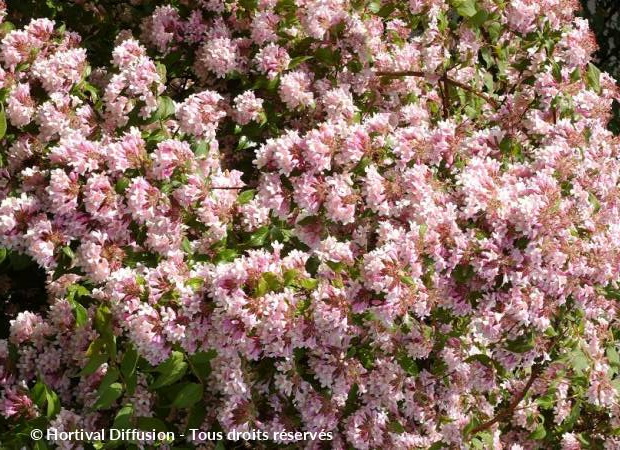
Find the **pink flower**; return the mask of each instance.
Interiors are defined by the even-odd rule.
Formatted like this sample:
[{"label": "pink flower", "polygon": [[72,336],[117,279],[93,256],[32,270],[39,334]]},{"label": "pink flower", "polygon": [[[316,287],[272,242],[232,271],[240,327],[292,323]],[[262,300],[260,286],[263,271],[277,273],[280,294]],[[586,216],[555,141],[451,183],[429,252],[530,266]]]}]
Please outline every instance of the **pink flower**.
[{"label": "pink flower", "polygon": [[329,119],[335,120],[340,118],[351,119],[357,110],[353,102],[353,98],[352,96],[346,87],[339,87],[328,91],[323,95],[322,100],[323,106]]},{"label": "pink flower", "polygon": [[182,25],[179,15],[177,10],[170,6],[157,6],[144,29],[143,35],[156,46],[159,52],[165,53],[175,38]]},{"label": "pink flower", "polygon": [[25,311],[27,312],[20,312],[15,319],[10,321],[10,342],[17,345],[30,340],[33,336],[37,328],[43,326],[43,319],[38,315]]},{"label": "pink flower", "polygon": [[178,119],[181,130],[186,133],[190,133],[198,137],[209,140],[215,138],[215,132],[218,126],[219,121],[226,116],[226,113],[219,104],[222,100],[221,96],[213,91],[207,90],[188,97],[178,108],[176,115]]},{"label": "pink flower", "polygon": [[276,14],[270,11],[258,11],[252,22],[251,35],[253,41],[260,45],[277,40],[276,30],[280,17]]},{"label": "pink flower", "polygon": [[26,393],[19,392],[12,388],[7,388],[0,399],[0,414],[6,418],[12,418],[17,417],[28,420],[34,418],[37,414],[35,405]]},{"label": "pink flower", "polygon": [[263,99],[256,97],[253,91],[245,91],[245,92],[235,97],[234,102],[235,107],[234,114],[235,121],[241,125],[245,125],[251,121],[258,121],[263,111]]},{"label": "pink flower", "polygon": [[238,44],[229,38],[225,37],[218,37],[203,45],[198,51],[196,63],[196,67],[199,72],[203,71],[203,68],[213,73],[219,78],[223,78],[240,67],[239,63],[240,57]]},{"label": "pink flower", "polygon": [[256,64],[259,71],[263,73],[266,73],[269,79],[273,79],[280,73],[287,69],[290,62],[290,57],[285,49],[275,44],[270,43],[259,51],[255,57]]},{"label": "pink flower", "polygon": [[17,127],[22,127],[29,124],[35,111],[35,103],[30,94],[30,86],[27,84],[18,84],[11,93],[7,101],[7,111],[8,117],[12,124]]},{"label": "pink flower", "polygon": [[83,200],[86,211],[99,221],[109,221],[119,217],[119,207],[117,195],[108,177],[100,174],[92,174],[89,178],[83,190]]},{"label": "pink flower", "polygon": [[293,71],[282,76],[279,89],[279,93],[282,100],[289,108],[293,109],[301,107],[310,107],[314,106],[314,96],[310,88],[311,80],[309,76],[306,72],[298,71]]},{"label": "pink flower", "polygon": [[49,58],[38,58],[33,65],[32,70],[33,74],[38,78],[42,85],[49,93],[61,91],[66,92],[75,84],[79,82],[84,74],[86,66],[86,49],[72,49],[65,51],[56,53]]},{"label": "pink flower", "polygon": [[351,187],[353,183],[351,179],[350,175],[335,175],[326,178],[326,183],[329,188],[325,203],[326,212],[329,218],[334,221],[340,222],[345,224],[354,222],[355,208],[358,198]]}]

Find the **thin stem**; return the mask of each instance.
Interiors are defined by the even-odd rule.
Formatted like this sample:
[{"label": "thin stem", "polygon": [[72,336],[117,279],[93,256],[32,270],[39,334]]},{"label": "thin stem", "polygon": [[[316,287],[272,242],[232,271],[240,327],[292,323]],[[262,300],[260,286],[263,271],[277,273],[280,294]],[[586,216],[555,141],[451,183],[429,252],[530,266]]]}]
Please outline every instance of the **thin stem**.
[{"label": "thin stem", "polygon": [[440,89],[440,93],[442,98],[442,102],[443,112],[444,119],[447,119],[449,114],[448,91],[448,83],[446,75],[445,75],[441,78],[442,82],[439,85]]},{"label": "thin stem", "polygon": [[405,76],[426,77],[426,73],[421,71],[399,71],[391,72],[379,71],[375,73],[375,75],[383,77],[396,78]]},{"label": "thin stem", "polygon": [[[493,106],[497,108],[498,104],[496,100],[484,93],[476,90],[465,84],[451,78],[444,74],[440,79],[444,81],[444,83],[448,83],[458,87],[472,94],[482,98]],[[381,77],[396,78],[408,76],[419,77],[426,77],[427,73],[420,71],[397,71],[393,72],[379,71],[374,74]]]},{"label": "thin stem", "polygon": [[[513,414],[536,380],[544,371],[544,364],[540,362],[540,364],[533,366],[530,376],[524,387],[513,399],[508,406],[491,419],[477,426],[470,431],[472,435],[485,430],[504,419],[512,417]],[[545,352],[550,354],[558,342],[559,341],[553,338]]]},{"label": "thin stem", "polygon": [[503,410],[490,420],[479,425],[471,430],[470,434],[475,434],[485,430],[491,427],[496,423],[506,418],[511,417],[514,411],[518,406],[542,371],[542,366],[534,366],[532,372],[524,388],[516,395],[507,408]]},{"label": "thin stem", "polygon": [[473,94],[482,98],[493,106],[498,108],[498,103],[492,98],[486,94],[478,91],[458,81],[446,77],[445,80],[449,83],[454,85]]}]

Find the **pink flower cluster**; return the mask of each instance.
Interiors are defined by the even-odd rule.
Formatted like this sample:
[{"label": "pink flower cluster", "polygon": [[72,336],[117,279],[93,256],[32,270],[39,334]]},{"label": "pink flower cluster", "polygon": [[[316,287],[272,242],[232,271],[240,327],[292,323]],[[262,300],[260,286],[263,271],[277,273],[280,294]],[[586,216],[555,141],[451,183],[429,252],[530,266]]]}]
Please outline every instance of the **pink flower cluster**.
[{"label": "pink flower cluster", "polygon": [[[57,31],[46,18],[4,35],[0,47],[8,129],[1,152],[8,163],[0,175],[0,246],[29,256],[47,272],[50,307],[44,316],[23,311],[12,321],[10,339],[0,342],[0,414],[10,420],[41,415],[27,394],[38,378],[58,394],[64,409],[53,419],[61,426],[111,424],[122,405],[132,405],[134,417],[151,417],[170,405],[150,369],[180,356],[192,364],[189,379],[200,382],[201,429],[333,431],[332,449],[471,448],[581,448],[584,440],[620,449],[620,363],[614,337],[618,335],[617,281],[620,277],[620,140],[606,129],[612,100],[620,100],[615,81],[589,64],[593,49],[588,26],[561,0],[453,2],[432,0],[380,3],[378,12],[347,1],[260,2],[253,9],[250,2],[201,2],[187,15],[171,6],[160,6],[142,25],[142,40],[120,38],[104,77],[95,82],[76,34]],[[139,355],[137,380],[106,408],[95,408],[99,389],[132,349]],[[193,72],[187,89],[171,99],[180,79],[166,81],[154,59],[181,51]],[[175,408],[166,412],[171,428],[185,429],[190,412]],[[110,334],[119,350],[90,371],[94,353],[112,348]],[[196,370],[191,358],[211,353],[210,371]],[[594,416],[596,424],[587,437],[580,431]],[[471,14],[466,5],[475,3],[479,14]],[[9,363],[9,346],[18,355]],[[76,285],[88,293],[76,297]]]}]

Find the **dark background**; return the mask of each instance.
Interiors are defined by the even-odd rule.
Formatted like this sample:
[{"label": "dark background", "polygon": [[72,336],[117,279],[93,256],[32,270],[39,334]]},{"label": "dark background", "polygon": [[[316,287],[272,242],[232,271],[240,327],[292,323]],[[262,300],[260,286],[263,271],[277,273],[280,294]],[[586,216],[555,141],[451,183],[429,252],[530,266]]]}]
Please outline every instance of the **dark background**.
[{"label": "dark background", "polygon": [[[598,67],[612,75],[616,80],[620,79],[620,0],[581,0],[583,9],[582,15],[588,20],[592,29],[596,35],[599,48],[597,53],[595,62]],[[610,124],[610,129],[616,134],[620,134],[620,104],[614,102],[614,118]]]}]

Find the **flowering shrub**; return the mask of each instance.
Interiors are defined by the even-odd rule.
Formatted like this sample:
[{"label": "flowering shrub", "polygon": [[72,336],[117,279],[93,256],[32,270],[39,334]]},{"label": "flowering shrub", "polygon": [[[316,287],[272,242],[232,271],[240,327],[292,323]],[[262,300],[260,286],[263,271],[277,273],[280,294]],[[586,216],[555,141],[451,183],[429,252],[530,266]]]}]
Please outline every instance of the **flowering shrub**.
[{"label": "flowering shrub", "polygon": [[[596,45],[586,21],[574,17],[577,2],[561,0],[385,0],[204,0],[159,6],[139,23],[140,33],[120,32],[108,66],[91,67],[79,36],[47,19],[36,19],[18,30],[4,22],[0,47],[1,86],[0,258],[13,262],[26,255],[45,271],[49,305],[42,314],[23,310],[12,320],[8,339],[0,341],[0,440],[11,448],[33,445],[28,432],[53,426],[59,430],[118,428],[221,431],[321,431],[333,433],[331,442],[274,440],[251,444],[265,447],[386,449],[441,448],[620,448],[618,287],[620,275],[620,141],[606,129],[612,101],[620,96],[614,80],[589,62]],[[230,443],[193,441],[192,446],[227,448]],[[80,443],[56,442],[63,449]]]}]

